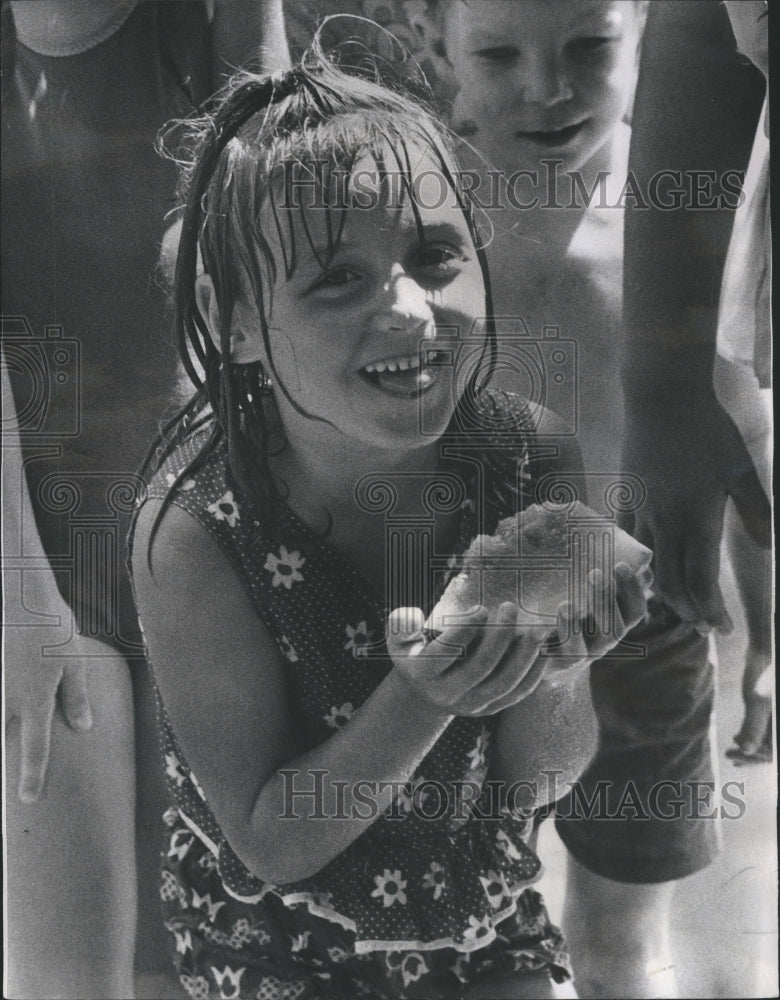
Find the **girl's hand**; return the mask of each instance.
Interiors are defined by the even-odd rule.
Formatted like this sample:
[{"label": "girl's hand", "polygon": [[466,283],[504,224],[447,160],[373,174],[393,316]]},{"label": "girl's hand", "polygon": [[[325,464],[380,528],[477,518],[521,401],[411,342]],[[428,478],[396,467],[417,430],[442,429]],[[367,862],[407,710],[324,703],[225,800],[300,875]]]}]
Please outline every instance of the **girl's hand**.
[{"label": "girl's hand", "polygon": [[607,582],[600,570],[593,570],[588,579],[588,614],[583,618],[578,617],[567,602],[558,607],[558,620],[556,632],[547,643],[542,654],[547,667],[546,682],[554,686],[568,682],[580,672],[571,667],[583,668],[605,655],[636,625],[644,618],[647,610],[647,602],[642,583],[627,563],[618,563],[611,582]]},{"label": "girl's hand", "polygon": [[389,616],[387,642],[388,652],[398,672],[418,694],[433,706],[451,715],[466,716],[492,715],[526,698],[539,683],[545,668],[545,660],[539,656],[541,646],[550,635],[537,629],[517,629],[518,608],[509,601],[500,606],[494,625],[487,625],[488,613],[484,607],[476,607],[464,622],[448,628],[430,642],[422,632],[425,619],[421,610],[412,608],[398,609]]}]

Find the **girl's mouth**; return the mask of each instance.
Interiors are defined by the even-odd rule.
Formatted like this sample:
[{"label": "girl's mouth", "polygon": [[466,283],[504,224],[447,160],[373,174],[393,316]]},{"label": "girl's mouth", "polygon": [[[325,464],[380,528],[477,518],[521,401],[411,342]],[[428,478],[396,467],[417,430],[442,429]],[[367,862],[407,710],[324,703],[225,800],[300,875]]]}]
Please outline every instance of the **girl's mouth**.
[{"label": "girl's mouth", "polygon": [[537,131],[516,131],[516,137],[536,143],[549,148],[557,148],[565,146],[574,139],[585,126],[586,120],[557,130]]},{"label": "girl's mouth", "polygon": [[373,362],[361,368],[361,375],[374,386],[384,392],[397,397],[408,398],[417,396],[431,388],[438,379],[439,370],[436,365],[440,351],[426,350],[422,356],[418,353],[388,358],[381,361]]}]

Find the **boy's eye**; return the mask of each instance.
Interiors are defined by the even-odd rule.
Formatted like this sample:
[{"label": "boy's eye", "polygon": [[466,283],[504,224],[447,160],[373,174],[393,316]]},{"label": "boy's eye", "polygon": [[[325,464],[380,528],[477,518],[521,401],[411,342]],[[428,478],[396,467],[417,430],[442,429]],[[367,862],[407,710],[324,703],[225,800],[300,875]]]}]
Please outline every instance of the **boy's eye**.
[{"label": "boy's eye", "polygon": [[513,46],[496,46],[478,50],[474,53],[477,57],[487,63],[498,65],[511,62],[519,55],[518,50]]},{"label": "boy's eye", "polygon": [[591,61],[595,61],[603,57],[608,51],[610,46],[616,39],[608,36],[598,37],[594,36],[574,39],[568,43],[567,49],[572,57],[584,62]]}]

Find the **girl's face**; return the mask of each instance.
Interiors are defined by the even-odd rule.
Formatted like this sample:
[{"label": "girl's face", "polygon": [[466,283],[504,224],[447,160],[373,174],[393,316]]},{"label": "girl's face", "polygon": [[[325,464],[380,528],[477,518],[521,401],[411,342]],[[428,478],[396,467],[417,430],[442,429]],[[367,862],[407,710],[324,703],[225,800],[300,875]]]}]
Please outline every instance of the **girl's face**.
[{"label": "girl's face", "polygon": [[[297,256],[294,274],[286,281],[282,268],[273,291],[269,319],[271,348],[277,373],[298,405],[309,414],[329,420],[343,436],[384,449],[408,449],[427,444],[445,429],[454,408],[452,369],[425,365],[428,348],[435,351],[437,327],[448,327],[447,336],[468,337],[475,318],[485,316],[485,283],[468,226],[439,168],[426,151],[412,146],[409,151],[419,183],[418,220],[406,192],[389,205],[373,158],[367,155],[358,160],[352,173],[342,237],[334,254],[327,258],[328,225],[338,226],[339,214],[312,207],[292,210],[291,219]],[[299,416],[277,388],[276,397],[290,443],[297,431],[310,437],[325,426]],[[279,262],[281,247],[275,224],[267,227]],[[267,363],[258,330],[254,339],[257,358]]]},{"label": "girl's face", "polygon": [[561,170],[578,170],[605,144],[629,107],[635,84],[642,18],[634,0],[456,0],[445,5],[444,44],[461,87],[457,107],[458,116],[473,123],[477,129],[475,144],[497,167],[506,172],[538,169],[541,158],[563,160]]}]

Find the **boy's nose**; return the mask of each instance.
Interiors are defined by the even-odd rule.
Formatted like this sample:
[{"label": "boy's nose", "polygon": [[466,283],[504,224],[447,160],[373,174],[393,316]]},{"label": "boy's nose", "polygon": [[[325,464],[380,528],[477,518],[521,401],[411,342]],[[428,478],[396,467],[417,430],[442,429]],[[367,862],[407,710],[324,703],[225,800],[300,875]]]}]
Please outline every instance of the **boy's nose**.
[{"label": "boy's nose", "polygon": [[534,55],[526,59],[523,66],[519,70],[519,87],[525,104],[536,104],[547,107],[561,103],[571,98],[573,93],[565,68],[558,59],[552,56]]},{"label": "boy's nose", "polygon": [[433,324],[433,313],[426,289],[407,273],[401,265],[396,264],[392,267],[390,276],[382,288],[382,301],[373,319],[375,327],[382,332],[417,330],[422,327]]}]

